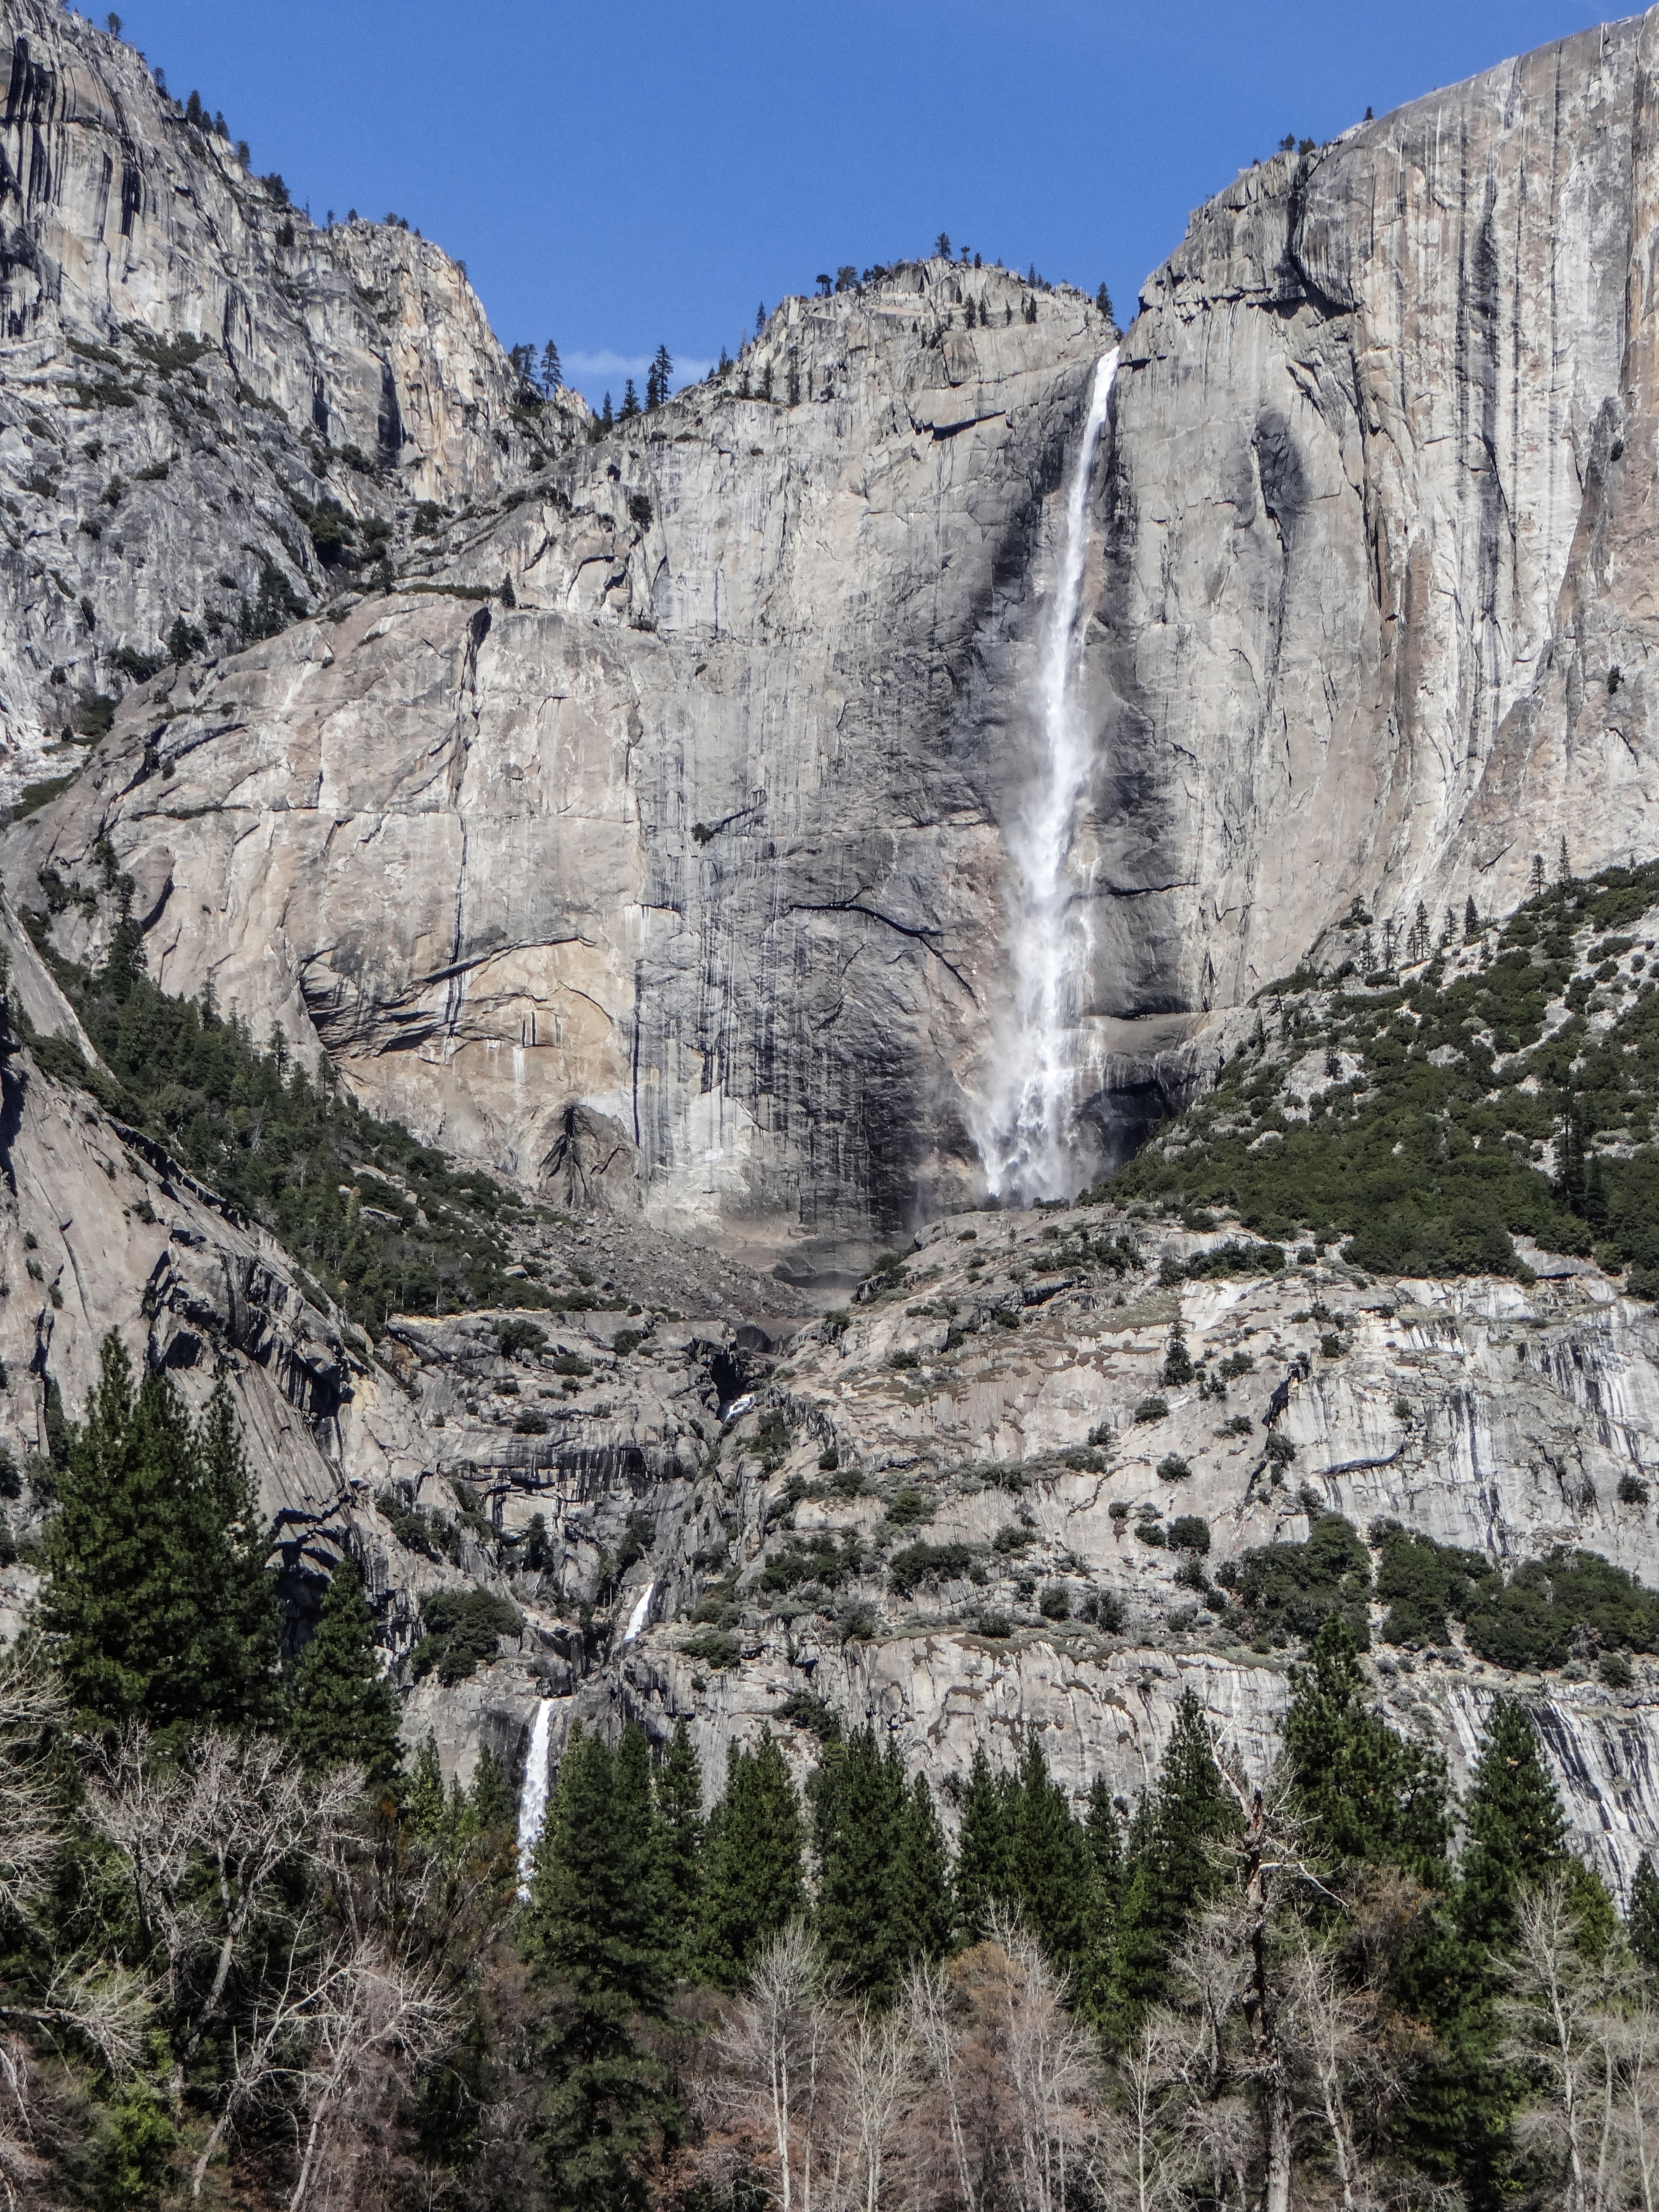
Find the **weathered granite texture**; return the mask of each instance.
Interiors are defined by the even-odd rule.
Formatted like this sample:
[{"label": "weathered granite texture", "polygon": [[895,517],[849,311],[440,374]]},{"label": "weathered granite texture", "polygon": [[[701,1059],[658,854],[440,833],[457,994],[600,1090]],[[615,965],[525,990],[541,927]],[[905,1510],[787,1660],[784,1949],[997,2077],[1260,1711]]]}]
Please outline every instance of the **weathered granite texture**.
[{"label": "weathered granite texture", "polygon": [[[785,303],[731,374],[562,458],[503,516],[454,532],[449,551],[390,595],[347,603],[232,658],[160,677],[132,698],[74,789],[6,839],[8,867],[82,869],[103,836],[136,879],[158,980],[190,993],[213,977],[220,1000],[324,1043],[361,1095],[449,1147],[480,1153],[514,1176],[820,1267],[906,1219],[933,1182],[959,1190],[973,1170],[959,1107],[1001,984],[999,809],[1020,787],[1050,507],[1106,324],[1078,294],[1034,295],[1005,273],[931,263],[900,271],[860,296]],[[65,915],[60,941],[95,954],[101,923]]]},{"label": "weathered granite texture", "polygon": [[[568,1184],[811,1276],[846,1272],[880,1238],[975,1188],[966,1112],[1007,1002],[1006,828],[1030,787],[1038,736],[1034,673],[1054,573],[1058,506],[1094,362],[1113,334],[1079,295],[1029,291],[1009,273],[927,262],[830,300],[787,301],[729,373],[555,462],[411,564],[398,540],[404,590],[348,607],[133,698],[80,785],[7,844],[11,865],[77,864],[105,834],[141,885],[159,975],[321,1038],[362,1094],[527,1181]],[[1243,176],[1198,213],[1127,334],[1094,484],[1078,698],[1097,759],[1073,859],[1093,927],[1087,1019],[1119,1120],[1203,1074],[1191,1036],[1301,957],[1360,892],[1379,914],[1510,903],[1564,836],[1581,871],[1651,842],[1645,540],[1656,425],[1645,292],[1659,16],[1573,39]],[[431,351],[411,367],[374,324],[324,384],[367,441],[375,361],[437,398],[462,372]],[[415,246],[362,228],[305,239],[349,321]],[[460,490],[495,489],[499,386],[471,432],[465,404],[423,418],[422,448]],[[192,191],[216,192],[283,301],[273,209],[215,152]],[[469,294],[429,254],[428,347],[459,346],[476,380],[491,356]],[[276,356],[321,375],[323,303]],[[151,94],[152,125],[175,166],[198,161]]]},{"label": "weathered granite texture", "polygon": [[1195,215],[1182,247],[1152,277],[1122,352],[1110,473],[1100,489],[1103,556],[1085,674],[1099,737],[1095,810],[1102,852],[1096,1002],[1109,1015],[1224,1008],[1291,968],[1357,893],[1401,920],[1467,898],[1499,912],[1523,896],[1534,853],[1554,872],[1561,839],[1581,872],[1652,850],[1656,767],[1648,546],[1656,434],[1650,297],[1658,14],[1569,39],[1348,131],[1330,145],[1253,168]]},{"label": "weathered granite texture", "polygon": [[[131,47],[46,0],[7,0],[0,15],[0,793],[75,764],[77,752],[53,743],[77,718],[80,692],[112,695],[131,681],[113,655],[156,656],[179,617],[222,647],[247,608],[268,625],[290,619],[356,566],[407,550],[421,500],[453,511],[522,482],[585,428],[588,410],[574,393],[528,407],[459,266],[404,228],[355,222],[319,228],[272,181],[249,174],[224,137],[193,126]],[[330,499],[358,526],[343,546],[319,546],[296,507]]]},{"label": "weathered granite texture", "polygon": [[[1143,1515],[1200,1514],[1212,1526],[1211,1570],[1257,1544],[1304,1537],[1312,1499],[1361,1528],[1389,1516],[1510,1566],[1561,1545],[1585,1547],[1652,1577],[1656,1507],[1620,1502],[1620,1476],[1659,1477],[1659,1322],[1586,1264],[1549,1261],[1538,1283],[1367,1284],[1338,1264],[1288,1268],[1281,1277],[1160,1288],[1157,1267],[1214,1239],[1130,1225],[1097,1212],[956,1217],[925,1238],[892,1291],[798,1334],[781,1360],[750,1354],[744,1395],[724,1404],[709,1334],[657,1328],[592,1386],[625,1449],[597,1455],[570,1435],[509,1469],[498,1446],[491,1497],[508,1528],[543,1514],[555,1559],[544,1577],[508,1579],[532,1630],[524,1649],[451,1697],[417,1690],[406,1717],[465,1770],[479,1741],[519,1758],[536,1694],[557,1696],[555,1753],[571,1718],[641,1718],[658,1738],[686,1715],[717,1792],[727,1745],[774,1726],[804,1776],[817,1753],[811,1734],[779,1711],[790,1693],[810,1690],[848,1726],[872,1719],[948,1796],[980,1742],[1008,1764],[1036,1728],[1055,1775],[1079,1795],[1097,1771],[1131,1802],[1159,1759],[1182,1686],[1193,1686],[1229,1747],[1258,1776],[1272,1759],[1294,1650],[1246,1650],[1176,1580],[1178,1556],[1135,1538]],[[1554,1676],[1513,1675],[1484,1663],[1457,1637],[1437,1650],[1375,1651],[1376,1692],[1396,1724],[1440,1746],[1462,1779],[1492,1696],[1519,1693],[1535,1712],[1580,1843],[1620,1882],[1659,1840],[1659,1662],[1638,1658],[1632,1690],[1609,1691],[1577,1664]],[[866,1564],[835,1587],[765,1588],[766,1562],[823,1529],[860,1538]],[[1082,1226],[1141,1238],[1144,1267],[1129,1278],[1052,1263],[1054,1240]],[[886,1561],[915,1540],[969,1547],[973,1572],[896,1593]],[[1159,1381],[1176,1320],[1200,1369],[1243,1352],[1254,1364],[1219,1393]],[[710,1662],[686,1616],[713,1592],[738,1663]],[[1109,1634],[1079,1618],[1091,1595],[1122,1604],[1123,1629]],[[601,1577],[630,1522],[641,1549],[615,1585]],[[1036,1598],[1055,1582],[1069,1593],[1070,1622],[1042,1620]],[[1282,1473],[1263,1450],[1276,1398],[1276,1429],[1297,1450]],[[598,1601],[585,1638],[574,1625],[580,1600]],[[1173,1455],[1192,1470],[1176,1482],[1157,1471]],[[979,1623],[1000,1613],[1012,1632],[986,1637]],[[1136,1419],[1153,1395],[1168,1413]],[[434,1369],[422,1389],[452,1388]]]}]

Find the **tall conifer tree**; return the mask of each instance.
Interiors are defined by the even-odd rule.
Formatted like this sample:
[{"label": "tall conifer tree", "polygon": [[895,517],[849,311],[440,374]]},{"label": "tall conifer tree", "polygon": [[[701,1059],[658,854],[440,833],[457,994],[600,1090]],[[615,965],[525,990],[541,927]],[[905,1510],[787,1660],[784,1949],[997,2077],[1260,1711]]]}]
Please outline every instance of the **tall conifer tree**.
[{"label": "tall conifer tree", "polygon": [[1632,1949],[1650,1972],[1659,1971],[1659,1882],[1648,1854],[1642,1853],[1632,1883],[1627,1926]]},{"label": "tall conifer tree", "polygon": [[1458,1921],[1466,1941],[1497,1950],[1512,1940],[1516,1926],[1516,1908],[1522,1890],[1565,1869],[1566,1825],[1557,1790],[1541,1761],[1535,1729],[1525,1708],[1510,1698],[1498,1697],[1492,1705],[1485,1747],[1474,1770],[1466,1808],[1467,1836],[1460,1871]]},{"label": "tall conifer tree", "polygon": [[1012,1847],[1015,1892],[1027,1923],[1057,1969],[1075,1975],[1085,1954],[1092,1867],[1087,1840],[1062,1791],[1049,1778],[1040,1740],[1033,1733],[1022,1765],[1019,1799]]},{"label": "tall conifer tree", "polygon": [[992,1905],[1013,1900],[1012,1850],[1006,1794],[993,1774],[981,1744],[975,1746],[963,1802],[954,1883],[957,1927],[960,1942],[970,1945],[982,1940],[988,1930]]},{"label": "tall conifer tree", "polygon": [[1292,1671],[1293,1694],[1283,1735],[1313,1850],[1334,1868],[1389,1863],[1402,1867],[1431,1886],[1444,1886],[1449,1833],[1445,1763],[1442,1756],[1401,1737],[1365,1705],[1366,1688],[1352,1628],[1341,1614],[1330,1614],[1311,1645],[1308,1664]]},{"label": "tall conifer tree", "polygon": [[1103,2014],[1109,1981],[1112,1953],[1123,1881],[1123,1838],[1121,1824],[1104,1776],[1097,1775],[1091,1784],[1084,1825],[1091,1863],[1084,1957],[1079,1975],[1079,1992],[1084,2008],[1097,2021]]},{"label": "tall conifer tree", "polygon": [[1163,1990],[1170,1953],[1183,1930],[1216,1893],[1221,1875],[1215,1845],[1240,1828],[1240,1814],[1215,1763],[1208,1724],[1193,1692],[1186,1688],[1179,1702],[1171,1736],[1150,1802],[1144,1800],[1131,1826],[1127,1884],[1115,1937],[1108,2009],[1115,2033],[1130,2027]]},{"label": "tall conifer tree", "polygon": [[937,1960],[949,1950],[953,1926],[949,1849],[925,1775],[916,1774],[906,1796],[900,1820],[900,1847],[895,1884],[899,1923],[904,1933],[905,1963],[918,1957]]},{"label": "tall conifer tree", "polygon": [[477,1832],[511,1839],[516,1826],[517,1807],[500,1759],[488,1744],[480,1748],[469,1794],[471,1815]]},{"label": "tall conifer tree", "polygon": [[138,1718],[175,1736],[204,1723],[235,1728],[267,1721],[276,1711],[278,1619],[264,1530],[258,1521],[228,1389],[222,1382],[201,1421],[193,1424],[169,1377],[149,1372],[135,1389],[128,1355],[112,1332],[101,1346],[100,1375],[82,1425],[70,1435],[58,1484],[61,1509],[47,1527],[43,1624],[61,1640],[58,1660],[73,1703],[104,1726]]},{"label": "tall conifer tree", "polygon": [[639,1833],[637,1794],[630,1772],[618,1783],[617,1761],[599,1738],[575,1730],[567,1748],[534,1864],[523,1941],[535,1980],[547,1992],[548,2009],[540,2033],[546,2084],[538,2124],[538,2147],[553,2203],[593,2212],[629,2212],[646,2200],[637,2164],[661,2130],[670,2104],[663,2068],[638,2043],[637,2024],[661,2015],[667,1991],[665,1960],[654,1941],[651,1898],[640,1893],[635,1873],[649,1841]]},{"label": "tall conifer tree", "polygon": [[898,1874],[906,1792],[896,1754],[883,1755],[868,1725],[843,1743],[830,1745],[813,1784],[814,1840],[819,1870],[817,1929],[820,1948],[849,1995],[884,2003],[895,1993],[907,1950],[907,1938],[899,1919]]},{"label": "tall conifer tree", "polygon": [[356,1564],[348,1556],[337,1565],[323,1603],[316,1632],[302,1652],[295,1672],[289,1734],[306,1766],[317,1771],[349,1765],[361,1765],[368,1782],[381,1785],[393,1781],[401,1765],[397,1698],[376,1657],[375,1619],[365,1599]]},{"label": "tall conifer tree", "polygon": [[758,1949],[804,1909],[803,1833],[799,1801],[787,1764],[769,1729],[752,1754],[733,1744],[729,1753],[726,1792],[709,1819],[703,1856],[702,1911],[697,1948],[698,1971],[717,1988],[736,1989]]},{"label": "tall conifer tree", "polygon": [[678,1720],[656,1776],[659,1905],[663,1943],[677,1978],[688,1977],[699,1914],[702,1881],[701,1857],[704,1830],[700,1763],[684,1718]]}]

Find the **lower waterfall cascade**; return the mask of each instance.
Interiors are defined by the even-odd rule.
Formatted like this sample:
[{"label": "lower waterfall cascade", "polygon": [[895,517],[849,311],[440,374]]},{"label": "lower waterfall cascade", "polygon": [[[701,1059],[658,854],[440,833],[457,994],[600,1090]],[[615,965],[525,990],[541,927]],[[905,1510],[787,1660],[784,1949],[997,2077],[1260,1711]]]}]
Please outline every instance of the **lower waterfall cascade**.
[{"label": "lower waterfall cascade", "polygon": [[531,1728],[520,1797],[517,1839],[520,1900],[528,1900],[530,1872],[544,1821],[549,1794],[549,1763],[551,1723],[556,1700],[549,1697],[539,1699]]}]

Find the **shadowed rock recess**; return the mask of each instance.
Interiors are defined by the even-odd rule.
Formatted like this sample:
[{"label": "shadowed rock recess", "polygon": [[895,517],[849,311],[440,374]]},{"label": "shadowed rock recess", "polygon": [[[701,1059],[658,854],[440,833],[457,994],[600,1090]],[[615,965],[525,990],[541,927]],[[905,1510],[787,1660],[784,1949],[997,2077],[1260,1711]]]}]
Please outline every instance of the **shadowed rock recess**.
[{"label": "shadowed rock recess", "polygon": [[[693,1724],[709,1785],[769,1721],[804,1776],[823,1717],[874,1721],[937,1784],[1039,1738],[1058,1780],[1134,1798],[1158,1765],[1184,1686],[1259,1773],[1310,1627],[1340,1602],[1370,1640],[1370,1677],[1394,1724],[1468,1764],[1500,1689],[1532,1705],[1580,1847],[1621,1889],[1659,1833],[1659,1661],[1574,1618],[1522,1650],[1501,1607],[1504,1579],[1565,1548],[1659,1582],[1659,1259],[1640,1224],[1658,1083],[1644,1027],[1659,923],[1648,538],[1659,437],[1650,245],[1659,211],[1659,13],[1584,34],[1243,174],[1197,213],[1127,330],[1091,476],[1072,696],[1093,763],[1068,853],[1079,929],[1078,1205],[995,1210],[968,1132],[1008,1013],[1009,837],[1037,774],[1039,677],[1078,444],[1114,327],[1083,294],[935,258],[778,307],[731,368],[603,435],[577,395],[523,384],[455,263],[397,222],[314,224],[114,38],[39,0],[0,4],[0,775],[15,811],[0,839],[10,990],[0,1121],[0,1428],[26,1478],[0,1582],[9,1632],[24,1618],[64,1417],[79,1418],[109,1328],[200,1402],[227,1371],[272,1520],[297,1643],[338,1559],[360,1563],[412,1743],[428,1731],[464,1781],[487,1744],[520,1776],[537,1700],[551,1696],[556,1757],[574,1721]],[[323,1161],[334,1226],[297,1231],[270,1194],[232,1200],[195,1096],[97,1019],[94,979],[138,953],[150,979],[403,1131]],[[1444,1221],[1399,1181],[1363,1218],[1263,1158],[1350,1126],[1372,1173],[1412,1054],[1417,1141],[1468,1187]],[[522,1627],[463,1665],[417,1668],[423,1600],[478,1588],[509,1601]],[[1465,1610],[1401,1611],[1402,1529],[1479,1555]],[[264,1123],[239,1098],[213,1126],[257,1153]],[[1498,1000],[1513,969],[1537,1001],[1511,1036]],[[1115,1187],[1097,1178],[1153,1121],[1158,1136]]]}]

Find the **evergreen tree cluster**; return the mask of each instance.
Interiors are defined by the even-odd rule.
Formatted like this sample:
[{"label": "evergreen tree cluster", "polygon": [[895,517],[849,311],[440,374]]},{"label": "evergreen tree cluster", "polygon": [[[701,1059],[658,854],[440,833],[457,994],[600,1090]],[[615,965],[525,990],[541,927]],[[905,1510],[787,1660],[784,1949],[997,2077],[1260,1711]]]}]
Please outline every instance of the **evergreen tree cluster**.
[{"label": "evergreen tree cluster", "polygon": [[562,365],[557,347],[550,338],[539,351],[531,343],[520,343],[508,349],[508,360],[519,380],[520,402],[534,408],[550,399],[563,385]]},{"label": "evergreen tree cluster", "polygon": [[[661,2057],[676,1984],[737,1992],[767,1945],[797,1919],[810,1926],[823,1968],[843,2002],[883,2011],[896,2003],[910,1968],[1030,1931],[1107,2052],[1126,2052],[1191,1966],[1188,1946],[1201,1925],[1238,1916],[1271,1820],[1283,1905],[1319,1938],[1390,1899],[1382,1960],[1337,1945],[1360,2002],[1414,2051],[1390,2142],[1436,2186],[1462,2185],[1474,2205],[1497,2204],[1528,2169],[1510,2126],[1528,2085],[1504,2057],[1505,1994],[1526,1900],[1545,1882],[1563,1882],[1584,1940],[1613,1941],[1618,1921],[1602,1884],[1567,1850],[1564,1817],[1525,1709],[1498,1698],[1462,1815],[1463,1850],[1453,1856],[1459,1814],[1441,1756],[1397,1735],[1374,1708],[1351,1627],[1333,1613],[1296,1672],[1272,1814],[1222,1767],[1201,1707],[1184,1692],[1158,1777],[1125,1820],[1098,1777],[1079,1810],[1054,1782],[1034,1735],[1015,1770],[996,1773],[980,1747],[963,1793],[954,1857],[921,1777],[907,1785],[896,1751],[868,1728],[829,1741],[801,1802],[775,1740],[730,1753],[725,1794],[705,1824],[696,1756],[682,1722],[653,1776],[643,1732],[630,1726],[615,1749],[578,1734],[567,1753],[536,1860],[524,1944],[553,2006],[544,2060],[563,2086],[544,2109],[542,2152],[559,2202],[635,2203],[642,2157],[684,2124]],[[1659,1883],[1644,1861],[1633,1893],[1628,1942],[1659,1968]]]},{"label": "evergreen tree cluster", "polygon": [[[1604,1887],[1567,1849],[1565,1822],[1527,1711],[1500,1697],[1461,1808],[1440,1755],[1396,1734],[1375,1706],[1351,1624],[1330,1610],[1293,1677],[1280,1771],[1254,1794],[1222,1762],[1200,1705],[1183,1692],[1156,1779],[1130,1809],[1097,1777],[1079,1805],[1053,1779],[1036,1731],[1010,1771],[975,1753],[952,1854],[927,1786],[870,1727],[817,1729],[822,1751],[803,1794],[772,1734],[728,1751],[722,1796],[705,1818],[700,1763],[684,1719],[657,1755],[637,1723],[612,1743],[577,1726],[568,1741],[532,1864],[518,1864],[514,1796],[499,1759],[481,1752],[470,1790],[445,1782],[429,1736],[405,1773],[370,1608],[355,1565],[341,1562],[297,1664],[279,1663],[277,1606],[226,1383],[193,1419],[165,1375],[136,1378],[112,1337],[82,1423],[64,1428],[40,1628],[92,1762],[100,1848],[134,1853],[136,1922],[88,1923],[86,1815],[58,1793],[74,1878],[13,1937],[21,1983],[50,1996],[62,1942],[149,1959],[173,1940],[154,1885],[201,1878],[237,1966],[228,1982],[175,1963],[157,2048],[192,2087],[110,2089],[96,2125],[134,2204],[149,2202],[179,2156],[238,2108],[230,2030],[256,2050],[264,2009],[375,1927],[375,1975],[415,1989],[443,1956],[445,2033],[410,2080],[410,2127],[464,2203],[491,2187],[489,2112],[510,2092],[531,2115],[521,2136],[540,2203],[630,2212],[700,2124],[685,2100],[684,2022],[708,2007],[739,2005],[763,1954],[799,1928],[846,2017],[875,2023],[914,2004],[913,1976],[961,1957],[965,1993],[1033,1940],[1071,2011],[1110,2063],[1128,2063],[1207,1958],[1260,1983],[1257,2011],[1269,2019],[1284,1962],[1319,1944],[1340,2002],[1373,2022],[1397,2077],[1388,2109],[1368,2121],[1370,2150],[1484,2212],[1537,2180],[1536,2157],[1515,2127],[1537,2079],[1512,2060],[1513,1985],[1534,1984],[1540,1896],[1562,1898],[1574,1954],[1659,1973],[1659,1881],[1644,1861],[1623,1929]],[[15,1805],[29,1801],[9,1710],[15,1667],[0,1683],[1,1862],[15,1866]],[[1261,2057],[1231,2057],[1211,2036],[1214,2094],[1257,2095]],[[352,1842],[333,1779],[349,1769],[371,1785]],[[181,1858],[147,1839],[147,1818],[186,1835]],[[210,1771],[216,1796],[189,1795]]]},{"label": "evergreen tree cluster", "polygon": [[391,1311],[453,1312],[493,1305],[533,1307],[592,1303],[575,1291],[559,1297],[536,1282],[505,1273],[512,1260],[499,1232],[524,1214],[514,1197],[482,1170],[459,1171],[395,1122],[375,1120],[340,1088],[325,1060],[314,1079],[295,1059],[279,1029],[261,1049],[239,1013],[221,1014],[210,987],[197,1001],[161,992],[146,975],[142,927],[130,915],[130,889],[116,881],[112,854],[103,848],[101,891],[77,892],[50,870],[40,879],[48,909],[106,893],[120,897],[122,908],[103,968],[94,974],[56,955],[46,936],[50,914],[26,908],[24,921],[100,1056],[92,1066],[66,1036],[37,1035],[20,1008],[12,1010],[16,1033],[46,1073],[89,1091],[107,1110],[163,1145],[170,1154],[272,1231],[329,1296],[377,1340]]},{"label": "evergreen tree cluster", "polygon": [[[1114,1201],[1141,1196],[1190,1210],[1224,1205],[1262,1236],[1345,1242],[1348,1261],[1382,1275],[1524,1274],[1512,1237],[1526,1233],[1548,1250],[1594,1255],[1637,1296],[1659,1298],[1659,1156],[1653,1141],[1659,1097],[1659,998],[1638,926],[1659,898],[1659,862],[1544,884],[1486,941],[1486,925],[1470,916],[1475,959],[1454,970],[1456,932],[1450,922],[1431,958],[1413,973],[1363,969],[1370,919],[1358,901],[1343,927],[1355,951],[1326,975],[1307,968],[1257,994],[1257,1032],[1225,1067],[1212,1096],[1158,1135],[1111,1184]],[[1322,1048],[1328,1081],[1310,1098],[1291,1096],[1293,1070]],[[1405,933],[1406,950],[1422,951],[1426,916]]]}]

